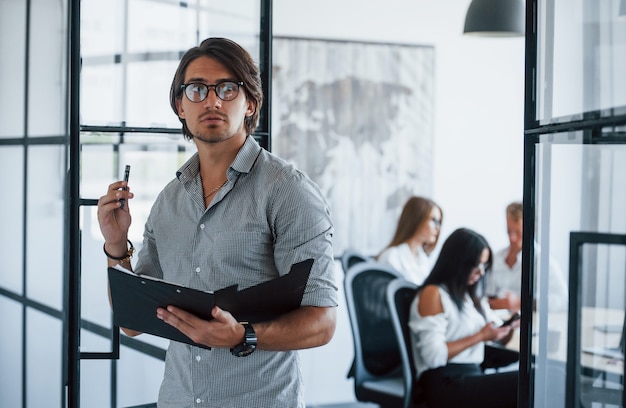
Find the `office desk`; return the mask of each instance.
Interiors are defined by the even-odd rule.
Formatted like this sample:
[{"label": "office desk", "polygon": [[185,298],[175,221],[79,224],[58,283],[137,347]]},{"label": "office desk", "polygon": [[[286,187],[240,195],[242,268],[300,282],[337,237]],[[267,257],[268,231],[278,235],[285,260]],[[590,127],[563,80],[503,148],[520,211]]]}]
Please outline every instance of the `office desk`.
[{"label": "office desk", "polygon": [[[617,360],[581,352],[577,361],[568,361],[568,317],[566,312],[560,313],[549,313],[542,322],[538,313],[533,313],[532,348],[533,406],[566,407],[574,399],[580,402],[580,407],[593,407],[596,403],[622,406],[623,393],[624,375],[624,360]],[[608,325],[621,328],[624,321],[624,311],[593,308],[582,308],[581,313],[579,343],[581,347],[592,346],[599,346],[615,347],[619,345],[621,332],[608,332],[597,329]],[[507,346],[518,351],[520,347],[519,328]],[[578,371],[571,368],[572,364],[579,367]],[[542,336],[535,335],[541,329]],[[572,387],[576,391],[573,396]]]},{"label": "office desk", "polygon": [[[618,347],[621,336],[621,327],[624,321],[624,310],[619,310],[583,307],[581,318],[581,347],[593,346],[598,347]],[[539,313],[533,313],[533,336],[532,352],[536,356],[542,350],[549,359],[561,362],[567,362],[567,353],[568,317],[566,311],[556,313],[548,313],[546,325],[548,334],[542,340],[536,336],[537,330],[541,325]],[[624,372],[623,360],[617,360],[587,353],[581,352],[580,360],[581,366],[586,373],[591,373],[599,371],[623,376]],[[516,329],[512,339],[506,346],[514,350],[519,350],[520,344],[519,329]],[[607,332],[599,329],[607,326],[612,326],[620,328],[619,332]]]}]

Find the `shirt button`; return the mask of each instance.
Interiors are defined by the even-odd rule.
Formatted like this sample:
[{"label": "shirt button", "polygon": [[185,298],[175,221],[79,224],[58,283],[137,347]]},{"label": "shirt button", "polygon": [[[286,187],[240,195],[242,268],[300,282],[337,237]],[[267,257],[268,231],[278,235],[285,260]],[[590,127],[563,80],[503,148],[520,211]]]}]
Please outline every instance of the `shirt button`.
[{"label": "shirt button", "polygon": [[196,273],[200,273],[201,270],[198,266],[195,270]]},{"label": "shirt button", "polygon": [[205,227],[205,225],[204,224],[200,224],[200,229],[204,229]]},{"label": "shirt button", "polygon": [[199,398],[197,398],[196,400],[196,404],[197,402],[198,404],[202,402],[203,401]]},{"label": "shirt button", "polygon": [[201,356],[197,355],[199,356],[196,356],[196,361],[198,361],[198,363],[201,359]]}]

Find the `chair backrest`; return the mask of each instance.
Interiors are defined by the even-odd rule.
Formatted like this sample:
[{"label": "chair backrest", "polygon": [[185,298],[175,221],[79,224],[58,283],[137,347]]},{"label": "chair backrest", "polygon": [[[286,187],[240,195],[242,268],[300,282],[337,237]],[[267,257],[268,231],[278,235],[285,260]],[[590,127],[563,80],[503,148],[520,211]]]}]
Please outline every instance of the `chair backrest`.
[{"label": "chair backrest", "polygon": [[352,249],[348,249],[343,252],[341,258],[341,262],[344,274],[347,274],[347,271],[353,266],[358,263],[372,261],[372,258]]},{"label": "chair backrest", "polygon": [[348,269],[344,282],[344,286],[348,312],[352,330],[355,353],[354,369],[355,388],[358,392],[358,387],[365,381],[400,375],[401,362],[399,349],[386,300],[386,289],[388,284],[395,279],[403,277],[392,268],[373,261],[357,263]]},{"label": "chair backrest", "polygon": [[402,365],[402,371],[404,387],[404,408],[410,407],[412,401],[415,372],[412,343],[410,330],[408,325],[410,313],[410,307],[418,289],[418,285],[404,279],[397,279],[387,284],[386,299],[390,312],[396,339],[398,343]]}]

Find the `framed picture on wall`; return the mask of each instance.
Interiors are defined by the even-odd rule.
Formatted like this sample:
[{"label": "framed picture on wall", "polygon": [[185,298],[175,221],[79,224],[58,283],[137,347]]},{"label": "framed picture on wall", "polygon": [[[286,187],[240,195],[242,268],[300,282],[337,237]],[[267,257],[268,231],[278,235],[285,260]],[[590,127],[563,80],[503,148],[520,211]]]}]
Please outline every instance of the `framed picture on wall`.
[{"label": "framed picture on wall", "polygon": [[334,244],[336,256],[350,247],[365,253],[377,254],[390,240],[402,207],[410,195],[428,196],[432,194],[434,97],[434,50],[432,46],[341,41],[299,38],[273,37],[272,107],[272,150],[279,156],[293,163],[311,177],[320,187],[330,204],[335,227]]}]

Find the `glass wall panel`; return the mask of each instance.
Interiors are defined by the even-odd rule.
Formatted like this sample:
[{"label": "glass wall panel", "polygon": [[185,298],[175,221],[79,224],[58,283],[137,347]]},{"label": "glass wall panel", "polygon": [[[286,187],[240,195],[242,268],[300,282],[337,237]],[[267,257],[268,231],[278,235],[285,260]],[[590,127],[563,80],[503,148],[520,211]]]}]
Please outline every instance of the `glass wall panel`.
[{"label": "glass wall panel", "polygon": [[[108,285],[107,274],[107,261],[102,249],[103,242],[97,222],[97,206],[83,206],[81,210],[81,218],[83,227],[81,237],[81,315],[82,319],[108,329],[112,328],[112,316],[107,289]],[[96,336],[81,336],[81,350],[95,352],[111,351],[111,345],[107,343],[103,345],[99,343],[94,344],[90,340],[102,341],[102,337]],[[97,229],[99,236],[96,240],[91,234]],[[103,188],[106,190],[106,183]]]},{"label": "glass wall panel", "polygon": [[[120,407],[139,406],[137,405],[156,402],[164,372],[164,362],[160,360],[145,355],[126,347],[122,347],[120,351],[120,359],[117,364],[118,366],[118,377],[117,381],[118,393],[118,404]],[[141,340],[144,340],[145,335],[141,335]]]},{"label": "glass wall panel", "polygon": [[568,342],[571,348],[576,343],[581,348],[581,357],[579,365],[580,375],[572,373],[574,388],[579,395],[577,398],[586,406],[606,404],[605,406],[622,406],[623,379],[624,371],[624,347],[626,332],[625,319],[626,269],[626,238],[621,245],[613,245],[586,243],[581,248],[582,267],[579,271],[582,286],[587,281],[594,281],[595,291],[583,290],[580,301],[582,305],[577,333],[574,333],[575,342]]},{"label": "glass wall panel", "polygon": [[245,48],[246,48],[255,60],[258,55],[259,39],[260,7],[260,0],[243,0],[239,2],[234,2],[227,0],[212,1],[208,0],[201,0],[201,10],[204,12],[199,15],[200,39],[215,36],[222,36],[230,38],[236,41]]},{"label": "glass wall panel", "polygon": [[539,0],[538,34],[537,103],[537,119],[543,122],[548,122],[555,118],[580,116],[581,113],[617,107],[626,107],[626,57],[626,18],[619,16],[619,0]]},{"label": "glass wall panel", "polygon": [[107,56],[111,57],[116,54],[121,54],[123,51],[123,45],[125,40],[127,19],[125,17],[125,5],[129,2],[125,0],[109,0],[105,1],[95,0],[81,0],[81,54],[84,60],[89,58]]},{"label": "glass wall panel", "polygon": [[27,311],[26,346],[26,375],[27,407],[50,407],[61,406],[62,396],[62,321],[31,309]]},{"label": "glass wall panel", "polygon": [[169,99],[169,93],[173,77],[178,65],[178,56],[174,54],[174,59],[163,61],[152,61],[138,62],[128,66],[127,73],[127,84],[125,89],[126,103],[126,117],[127,123],[153,127],[164,127],[180,129],[182,124],[170,106]]},{"label": "glass wall panel", "polygon": [[0,287],[19,294],[23,294],[22,282],[23,276],[22,259],[24,254],[23,249],[24,183],[23,175],[24,157],[24,148],[20,146],[5,146],[0,151],[0,173],[9,177],[3,177],[3,188],[6,193],[2,196],[11,198],[0,201],[0,224],[5,231],[10,231],[0,246],[0,258],[2,262],[0,269]]},{"label": "glass wall panel", "polygon": [[64,146],[34,146],[29,148],[28,152],[27,227],[27,245],[26,292],[29,297],[59,310],[62,310],[63,264],[64,248],[63,244],[64,230],[64,206],[65,198],[64,183],[66,172]]},{"label": "glass wall panel", "polygon": [[[620,334],[623,327],[626,260],[625,249],[597,245],[583,254],[581,281],[570,283],[571,276],[570,251],[571,233],[593,233],[626,234],[626,145],[582,144],[586,136],[582,131],[543,136],[536,146],[537,167],[536,190],[536,237],[534,274],[536,303],[536,311],[533,317],[533,339],[535,399],[534,406],[564,407],[566,403],[566,384],[570,347],[574,347],[568,339],[571,321],[580,321],[581,335],[578,345],[585,347],[609,345],[618,346]],[[578,387],[586,398],[593,394],[600,398],[608,396],[604,389],[621,387],[620,383],[596,382],[599,375],[623,374],[623,363],[583,352],[576,360],[580,360],[583,377]],[[581,320],[568,314],[568,309],[578,287],[581,292]],[[565,300],[553,290],[555,280],[565,279],[567,290]],[[619,327],[618,333],[607,333],[605,326]]]},{"label": "glass wall panel", "polygon": [[[81,407],[106,408],[111,408],[111,368],[113,364],[111,360],[82,360],[80,367],[80,381],[81,395],[80,399]],[[104,338],[82,330],[81,335],[81,351],[93,351],[106,352],[111,351],[111,342]],[[83,346],[88,345],[86,350]]]},{"label": "glass wall panel", "polygon": [[4,297],[0,297],[0,309],[2,312],[2,331],[3,335],[0,335],[0,407],[18,407],[22,406],[22,375],[23,371],[22,362],[22,346],[23,342],[22,329],[22,305],[9,299]]},{"label": "glass wall panel", "polygon": [[[63,345],[63,285],[65,276],[67,185],[68,69],[68,1],[52,2],[41,0],[0,0],[0,103],[0,139],[30,137],[59,137],[55,139],[40,139],[15,146],[13,139],[0,150],[0,170],[9,176],[3,185],[11,194],[0,217],[0,222],[11,238],[2,243],[0,255],[4,260],[0,273],[0,309],[6,318],[0,340],[0,406],[62,406],[67,397],[62,377],[65,359]],[[96,199],[104,193],[109,183],[119,179],[125,164],[132,164],[131,183],[136,196],[132,203],[134,222],[129,235],[139,250],[141,245],[143,225],[154,199],[165,184],[175,177],[175,172],[196,150],[176,132],[181,126],[168,103],[170,83],[182,52],[209,36],[228,36],[238,41],[255,56],[259,56],[260,0],[227,1],[197,0],[182,2],[175,0],[82,0],[81,5],[81,125],[108,125],[101,133],[82,133],[81,138],[80,198]],[[160,360],[122,346],[122,361],[81,360],[80,397],[83,406],[93,407],[128,406],[156,402],[165,363]],[[81,317],[91,324],[81,330],[81,352],[109,352],[112,342],[102,332],[111,327],[111,314],[106,291],[106,261],[102,251],[102,237],[97,224],[95,206],[84,205],[80,210],[81,244]],[[172,134],[127,132],[113,128],[118,125],[173,128]],[[169,341],[144,334],[138,340],[164,349]],[[14,294],[26,296],[22,303],[13,299]]]},{"label": "glass wall panel", "polygon": [[[200,9],[210,3],[206,1],[192,1],[185,3],[174,1],[135,0],[129,3],[128,12],[128,20],[133,23],[129,25],[127,51],[132,54],[138,53],[172,51],[183,51],[198,43],[199,15],[207,12]],[[150,10],[150,18],[145,18],[146,10]],[[176,54],[173,59],[178,60]]]},{"label": "glass wall panel", "polygon": [[[240,42],[258,62],[259,49],[258,40],[260,5],[258,0],[249,0],[234,3],[226,1],[215,2],[203,1],[184,3],[171,1],[137,0],[127,2],[128,10],[119,2],[114,2],[111,7],[103,7],[101,3],[89,0],[82,7],[83,25],[83,54],[81,100],[81,122],[85,125],[119,125],[123,123],[130,126],[180,128],[180,124],[169,105],[169,89],[182,52],[210,36],[228,36]],[[150,10],[150,18],[145,18],[146,10]],[[125,27],[119,25],[124,21],[130,23]]]},{"label": "glass wall panel", "polygon": [[31,1],[30,32],[28,78],[28,136],[54,136],[66,134],[67,112],[67,57],[66,53],[67,35],[67,7],[64,1],[54,2],[41,0]]},{"label": "glass wall panel", "polygon": [[26,2],[22,0],[0,0],[0,53],[3,62],[0,66],[0,112],[0,138],[12,138],[24,136],[24,106],[25,96],[24,92],[25,82],[25,53],[27,49],[25,41],[26,11]]},{"label": "glass wall panel", "polygon": [[83,58],[83,64],[81,70],[81,94],[80,98],[81,112],[80,116],[81,124],[99,125],[101,126],[114,124],[119,125],[124,119],[124,111],[125,103],[123,97],[123,78],[122,65],[113,63],[114,56],[109,56],[110,64],[94,65],[87,57]]}]

